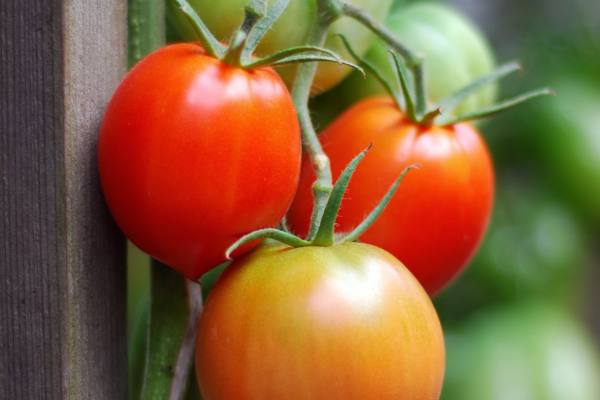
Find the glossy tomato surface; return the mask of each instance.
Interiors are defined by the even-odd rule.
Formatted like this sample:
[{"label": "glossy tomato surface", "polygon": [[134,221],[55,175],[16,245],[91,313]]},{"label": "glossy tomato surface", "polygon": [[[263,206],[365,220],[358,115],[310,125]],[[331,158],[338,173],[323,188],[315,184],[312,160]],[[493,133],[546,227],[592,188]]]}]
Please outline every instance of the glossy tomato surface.
[{"label": "glossy tomato surface", "polygon": [[[330,160],[334,179],[338,177],[349,161],[372,142],[372,147],[356,170],[349,184],[337,221],[336,232],[348,232],[358,225],[374,208],[407,166],[417,163],[421,165],[420,170],[413,170],[405,176],[400,187],[380,217],[358,240],[386,249],[395,256],[413,273],[429,294],[435,294],[457,275],[470,259],[484,234],[491,212],[494,188],[493,168],[489,152],[481,136],[471,125],[464,123],[443,127],[423,127],[409,121],[389,97],[374,97],[356,104],[325,130],[319,138]],[[301,236],[307,235],[313,204],[311,189],[315,176],[309,158],[305,157],[297,195],[288,215],[288,222],[293,232]]]},{"label": "glossy tomato surface", "polygon": [[[276,226],[289,208],[297,186],[301,157],[300,132],[292,101],[280,78],[269,68],[247,71],[226,65],[206,55],[202,48],[193,44],[179,44],[165,47],[151,54],[132,69],[118,88],[110,102],[103,120],[99,140],[99,164],[101,181],[107,203],[119,226],[135,245],[150,255],[178,270],[190,279],[197,279],[206,271],[226,261],[225,251],[235,240],[256,229]],[[255,245],[243,247],[242,252]]]},{"label": "glossy tomato surface", "polygon": [[437,400],[441,389],[445,358],[443,336],[437,315],[426,293],[406,268],[389,253],[370,245],[359,243],[348,243],[327,247],[312,247],[294,248],[278,243],[262,244],[254,251],[235,260],[224,271],[209,294],[199,326],[196,348],[196,369],[203,400],[247,399],[328,400]]},{"label": "glossy tomato surface", "polygon": [[[317,0],[291,0],[286,9],[257,47],[256,54],[260,56],[267,56],[288,48],[305,45],[317,9]],[[218,40],[229,42],[244,20],[244,8],[249,0],[187,0]],[[375,36],[365,27],[351,18],[341,18],[332,24],[327,36],[325,46],[337,53],[345,60],[354,61],[341,40],[336,34],[341,33],[349,40],[356,52],[362,54],[367,51]],[[312,88],[315,93],[325,91],[337,84],[352,70],[348,67],[340,67],[338,63],[320,62]],[[196,40],[196,36],[191,29],[188,21],[172,0],[167,0],[167,10],[176,27],[186,40]],[[366,9],[375,19],[383,20],[392,4],[391,0],[353,0],[349,2]],[[288,87],[292,88],[298,65],[290,65],[276,68],[278,72]],[[268,0],[269,6],[274,4],[276,0]]]}]

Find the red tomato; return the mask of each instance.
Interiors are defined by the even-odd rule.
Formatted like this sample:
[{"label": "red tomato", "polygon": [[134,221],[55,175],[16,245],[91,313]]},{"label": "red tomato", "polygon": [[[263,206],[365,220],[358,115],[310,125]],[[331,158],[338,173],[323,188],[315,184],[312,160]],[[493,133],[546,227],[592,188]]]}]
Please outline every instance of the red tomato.
[{"label": "red tomato", "polygon": [[[403,169],[412,164],[421,164],[420,169],[407,174],[400,187],[381,216],[358,240],[386,249],[399,259],[415,276],[430,295],[435,294],[460,272],[469,260],[480,242],[488,223],[492,207],[494,184],[493,168],[489,152],[479,133],[470,124],[462,123],[442,127],[438,126],[424,127],[409,121],[390,98],[376,97],[357,103],[326,129],[320,137],[324,150],[330,158],[334,180],[338,177],[343,169],[355,155],[372,143],[372,148],[358,167],[351,180],[337,220],[336,232],[348,232],[358,225],[383,197]],[[306,237],[313,205],[311,187],[316,177],[307,156],[305,157],[297,195],[288,215],[288,222],[293,232]]]},{"label": "red tomato", "polygon": [[[196,279],[210,269],[226,261],[225,250],[243,235],[260,228],[275,227],[289,208],[297,186],[301,157],[300,131],[292,101],[284,84],[272,69],[265,68],[249,71],[229,66],[207,55],[200,46],[192,44],[176,44],[154,52],[134,67],[119,86],[109,104],[101,127],[98,155],[101,181],[107,203],[119,226],[135,245],[153,257],[173,267],[190,279]],[[242,253],[257,245],[253,242],[236,253]]]},{"label": "red tomato", "polygon": [[308,247],[294,248],[273,242],[239,258],[226,268],[209,295],[200,321],[196,346],[196,371],[203,400],[249,400],[253,399],[322,400],[438,400],[443,378],[445,356],[443,335],[437,315],[428,296],[408,270],[392,255],[376,247],[360,243],[345,243],[329,247]]}]

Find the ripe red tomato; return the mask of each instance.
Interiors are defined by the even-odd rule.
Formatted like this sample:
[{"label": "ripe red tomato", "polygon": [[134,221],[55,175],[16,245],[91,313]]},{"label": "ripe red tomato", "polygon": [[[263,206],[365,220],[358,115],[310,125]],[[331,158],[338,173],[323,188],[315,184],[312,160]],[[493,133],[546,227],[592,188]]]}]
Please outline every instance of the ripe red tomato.
[{"label": "ripe red tomato", "polygon": [[[358,240],[384,248],[398,258],[415,276],[430,295],[435,294],[460,272],[472,256],[481,239],[489,220],[493,199],[494,183],[493,168],[489,152],[481,136],[471,125],[464,123],[441,127],[437,126],[426,127],[410,122],[389,97],[374,97],[357,103],[325,130],[320,137],[324,150],[330,158],[334,180],[338,177],[343,169],[356,154],[372,143],[372,147],[352,177],[338,217],[336,231],[348,232],[358,225],[387,192],[394,181],[407,166],[417,163],[422,165],[418,171],[409,173],[403,180],[400,188],[377,221]],[[297,195],[288,215],[288,222],[294,233],[303,236],[307,235],[313,204],[310,188],[316,177],[307,156],[304,161]]]},{"label": "ripe red tomato", "polygon": [[[101,128],[98,154],[101,181],[107,203],[119,226],[135,245],[153,257],[173,267],[190,279],[197,279],[205,272],[225,261],[225,250],[243,235],[260,228],[275,227],[289,208],[297,186],[301,157],[300,131],[292,101],[284,84],[272,69],[265,68],[249,71],[229,66],[207,55],[200,46],[192,44],[178,44],[165,47],[151,54],[132,69],[117,89],[107,108]],[[257,242],[243,248],[237,254],[255,247]]]},{"label": "ripe red tomato", "polygon": [[196,347],[196,371],[203,400],[289,399],[366,400],[438,400],[443,377],[445,356],[442,330],[435,311],[428,296],[408,270],[395,257],[383,250],[363,243],[345,243],[329,247],[309,247],[293,248],[276,242],[260,247],[236,260],[226,268],[209,294],[199,326]]}]

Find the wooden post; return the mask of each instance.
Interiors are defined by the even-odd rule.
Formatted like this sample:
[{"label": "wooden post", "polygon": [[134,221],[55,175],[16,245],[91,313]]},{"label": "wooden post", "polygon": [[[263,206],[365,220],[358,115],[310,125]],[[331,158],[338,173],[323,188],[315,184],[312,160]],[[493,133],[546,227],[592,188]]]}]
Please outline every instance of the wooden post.
[{"label": "wooden post", "polygon": [[125,324],[125,241],[109,214],[102,197],[96,163],[96,146],[99,127],[106,104],[126,70],[127,0],[1,0],[0,6],[0,397],[4,399],[127,399],[127,358]]}]

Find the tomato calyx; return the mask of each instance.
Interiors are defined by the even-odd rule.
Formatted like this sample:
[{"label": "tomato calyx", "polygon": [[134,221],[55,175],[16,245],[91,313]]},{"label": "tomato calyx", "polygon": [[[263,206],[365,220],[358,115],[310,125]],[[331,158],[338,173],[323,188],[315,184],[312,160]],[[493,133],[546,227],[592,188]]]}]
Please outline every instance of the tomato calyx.
[{"label": "tomato calyx", "polygon": [[403,110],[409,120],[423,126],[441,125],[439,126],[451,125],[459,122],[487,117],[508,109],[533,98],[545,95],[555,95],[553,91],[548,88],[533,90],[485,108],[472,112],[456,116],[450,114],[468,97],[483,87],[499,80],[516,71],[521,71],[522,67],[517,62],[510,62],[500,66],[491,72],[474,81],[458,91],[442,99],[428,108],[424,80],[415,75],[414,83],[411,88],[407,67],[395,51],[389,50],[400,84],[402,97],[395,91],[390,83],[385,79],[383,74],[371,63],[356,53],[345,38],[340,35],[346,47],[352,56],[368,71],[374,75],[393,99],[399,109]]},{"label": "tomato calyx", "polygon": [[289,232],[284,219],[280,225],[279,229],[264,229],[258,230],[244,236],[227,249],[226,256],[230,260],[230,255],[240,246],[253,240],[269,238],[277,240],[293,247],[319,246],[326,247],[341,243],[354,241],[371,226],[383,211],[398,188],[403,177],[410,170],[421,165],[415,164],[406,167],[379,203],[363,221],[351,232],[344,234],[334,234],[335,223],[342,201],[351,177],[360,162],[364,157],[372,145],[364,150],[351,161],[344,170],[335,184],[327,202],[317,230],[313,237],[303,239]]},{"label": "tomato calyx", "polygon": [[280,66],[297,63],[323,61],[336,63],[349,66],[360,71],[364,76],[364,71],[358,65],[341,59],[336,53],[322,47],[314,46],[299,46],[283,50],[269,56],[257,59],[251,56],[263,37],[285,10],[291,0],[278,0],[267,11],[267,0],[252,0],[245,6],[245,19],[228,46],[221,44],[212,34],[192,7],[184,0],[174,0],[177,5],[187,18],[196,36],[208,55],[219,60],[225,64],[244,69],[249,70],[267,66]]}]

